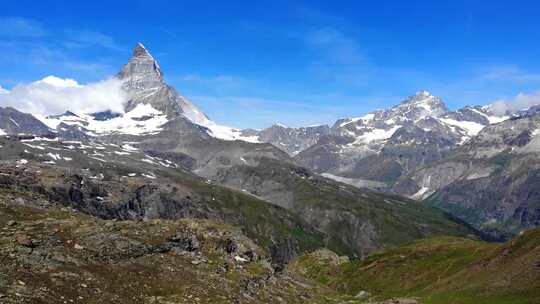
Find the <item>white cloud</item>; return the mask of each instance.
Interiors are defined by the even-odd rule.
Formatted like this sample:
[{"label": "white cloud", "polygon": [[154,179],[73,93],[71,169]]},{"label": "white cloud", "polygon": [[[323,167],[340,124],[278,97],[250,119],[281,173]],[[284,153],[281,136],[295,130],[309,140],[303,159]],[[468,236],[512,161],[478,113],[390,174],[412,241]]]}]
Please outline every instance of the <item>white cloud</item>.
[{"label": "white cloud", "polygon": [[9,91],[5,89],[0,86],[0,94],[5,94],[9,93]]},{"label": "white cloud", "polygon": [[509,100],[499,100],[494,102],[490,106],[495,113],[500,115],[505,114],[508,112],[512,113],[520,110],[528,108],[535,105],[540,105],[540,91],[532,94],[519,93],[516,97]]},{"label": "white cloud", "polygon": [[47,31],[42,27],[40,23],[32,20],[19,17],[5,17],[0,19],[0,36],[15,37],[41,37],[47,35]]},{"label": "white cloud", "polygon": [[0,94],[0,106],[10,106],[24,112],[31,113],[37,116],[43,116],[62,113],[68,110],[77,113],[90,113],[108,110],[119,112],[123,112],[127,96],[121,87],[122,83],[120,80],[112,78],[108,80],[82,85],[71,79],[63,79],[53,76],[49,76],[41,80],[27,84],[16,85],[11,91]]}]

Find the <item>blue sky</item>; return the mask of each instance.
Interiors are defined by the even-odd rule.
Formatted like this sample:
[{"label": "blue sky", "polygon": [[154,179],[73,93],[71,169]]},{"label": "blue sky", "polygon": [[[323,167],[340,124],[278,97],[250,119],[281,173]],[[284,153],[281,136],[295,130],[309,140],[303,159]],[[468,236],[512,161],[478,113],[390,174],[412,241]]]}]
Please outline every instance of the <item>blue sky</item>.
[{"label": "blue sky", "polygon": [[362,115],[372,110],[392,105],[419,90],[427,90],[440,97],[453,109],[469,104],[485,104],[501,99],[511,99],[520,92],[533,93],[540,90],[540,5],[535,1],[382,1],[306,1],[77,1],[19,1],[3,1],[0,16],[0,86],[10,88],[19,83],[29,82],[51,75],[75,79],[82,83],[93,82],[115,74],[130,55],[132,47],[139,41],[143,42],[160,63],[168,82],[205,111],[215,121],[232,126],[261,128],[277,122],[293,126],[333,123],[338,118]]}]

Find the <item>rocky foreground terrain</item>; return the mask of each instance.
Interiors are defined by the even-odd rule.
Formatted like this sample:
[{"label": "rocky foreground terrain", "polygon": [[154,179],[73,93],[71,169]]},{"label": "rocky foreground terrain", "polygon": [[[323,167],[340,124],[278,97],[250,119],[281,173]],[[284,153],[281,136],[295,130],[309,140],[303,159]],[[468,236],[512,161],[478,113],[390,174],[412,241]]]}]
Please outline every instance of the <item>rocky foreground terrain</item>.
[{"label": "rocky foreground terrain", "polygon": [[322,249],[296,257],[286,267],[275,270],[270,252],[242,233],[241,229],[203,219],[122,221],[101,219],[84,214],[72,208],[46,201],[42,194],[0,189],[0,303],[294,303],[392,303],[396,304],[433,303],[537,303],[540,299],[540,230],[527,231],[510,242],[500,245],[447,237],[417,241],[404,246],[372,254],[362,261],[354,261],[326,249]]}]

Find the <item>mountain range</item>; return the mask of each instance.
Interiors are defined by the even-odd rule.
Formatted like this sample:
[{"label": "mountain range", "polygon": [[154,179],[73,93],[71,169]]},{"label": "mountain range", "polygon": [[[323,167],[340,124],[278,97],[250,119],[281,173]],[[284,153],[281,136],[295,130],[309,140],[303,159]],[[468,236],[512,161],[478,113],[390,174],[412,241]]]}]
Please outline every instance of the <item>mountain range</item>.
[{"label": "mountain range", "polygon": [[[20,199],[39,209],[61,208],[110,221],[151,221],[187,219],[208,220],[221,224],[237,226],[246,237],[266,252],[273,271],[285,271],[291,262],[303,254],[323,247],[352,258],[364,259],[377,250],[392,248],[428,237],[450,236],[478,240],[508,240],[526,229],[540,226],[540,195],[536,186],[540,180],[540,111],[535,107],[514,113],[499,113],[491,106],[469,106],[453,111],[439,98],[426,91],[416,93],[391,108],[375,111],[361,117],[340,119],[331,126],[326,125],[292,128],[277,124],[263,130],[230,128],[214,122],[196,106],[167,83],[157,61],[141,43],[135,46],[132,56],[114,77],[126,98],[122,111],[80,113],[67,108],[64,112],[46,116],[22,112],[10,107],[0,108],[0,190],[13,201]],[[51,76],[42,80],[47,86],[76,86]],[[253,251],[238,258],[252,259]]]},{"label": "mountain range", "polygon": [[[214,122],[191,102],[166,83],[159,64],[140,42],[133,50],[133,55],[116,76],[120,80],[127,97],[124,112],[72,113],[69,108],[63,113],[39,119],[11,108],[1,110],[0,133],[9,135],[32,134],[72,141],[108,142],[118,144],[135,142],[138,149],[161,155],[172,155],[182,161],[182,165],[196,175],[216,181],[228,187],[247,192],[286,208],[292,208],[295,203],[295,191],[279,180],[262,180],[261,172],[243,172],[250,168],[258,168],[267,162],[307,169],[330,179],[360,188],[401,195],[437,206],[482,230],[492,233],[497,237],[514,235],[521,229],[538,225],[540,210],[534,199],[524,199],[535,195],[528,185],[532,177],[522,177],[516,168],[518,159],[535,159],[534,141],[536,112],[535,107],[516,113],[497,114],[490,106],[469,106],[453,111],[448,108],[441,99],[425,91],[421,91],[388,109],[374,111],[362,117],[340,119],[331,127],[327,125],[293,128],[277,124],[262,130],[247,129],[241,130],[220,125]],[[483,183],[496,188],[458,198],[474,183]],[[58,86],[53,76],[41,80]],[[507,180],[495,183],[492,178]],[[493,159],[493,164],[487,165],[488,159]],[[507,130],[521,130],[515,134]]]},{"label": "mountain range", "polygon": [[[117,75],[128,98],[124,112],[74,113],[66,109],[65,113],[39,119],[12,109],[1,109],[11,118],[1,122],[15,123],[17,117],[9,113],[13,112],[26,119],[17,121],[18,129],[11,129],[0,125],[10,140],[17,139],[16,143],[4,143],[0,156],[4,160],[25,160],[27,167],[36,162],[38,166],[46,165],[67,170],[89,185],[122,178],[134,179],[140,178],[150,184],[171,183],[171,170],[185,178],[196,180],[203,179],[203,193],[218,185],[237,191],[253,199],[266,202],[300,221],[291,225],[318,234],[319,242],[342,252],[359,256],[391,244],[398,244],[424,236],[442,234],[464,235],[481,233],[460,223],[442,212],[405,198],[362,190],[324,178],[299,165],[288,153],[269,143],[262,143],[259,139],[264,133],[254,133],[218,125],[166,83],[158,63],[142,44],[137,44],[130,59]],[[135,218],[173,218],[192,213],[207,217],[216,212],[223,221],[237,224],[239,215],[231,211],[184,211],[190,206],[173,207],[178,201],[165,199],[160,195],[141,196],[131,189],[142,205],[122,217]],[[108,208],[106,204],[95,210],[96,197],[83,186],[80,200],[66,197],[66,201],[85,211],[99,216],[117,212],[100,210]],[[290,259],[302,246],[303,238],[286,241],[274,237],[272,246],[286,246],[282,259]],[[119,204],[116,189],[103,192],[110,193],[110,203]],[[128,196],[120,200],[128,204],[131,198]]]}]

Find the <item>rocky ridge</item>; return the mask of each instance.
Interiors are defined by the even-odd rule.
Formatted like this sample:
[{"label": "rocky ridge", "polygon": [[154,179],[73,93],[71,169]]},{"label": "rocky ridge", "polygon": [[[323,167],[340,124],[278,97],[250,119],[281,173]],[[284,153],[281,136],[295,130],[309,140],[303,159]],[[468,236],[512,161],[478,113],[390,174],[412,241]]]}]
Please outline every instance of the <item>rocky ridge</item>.
[{"label": "rocky ridge", "polygon": [[425,91],[421,91],[388,110],[378,110],[359,118],[338,120],[332,128],[329,137],[320,139],[318,143],[299,153],[295,158],[297,162],[319,173],[325,173],[328,177],[368,188],[387,190],[402,176],[421,166],[426,165],[443,158],[455,148],[469,140],[483,128],[491,123],[497,122],[503,119],[494,115],[488,107],[467,107],[453,112],[448,110],[442,100]]},{"label": "rocky ridge", "polygon": [[448,157],[411,173],[395,185],[394,191],[413,196],[418,193],[430,203],[453,213],[479,228],[504,237],[508,237],[524,229],[540,225],[539,207],[536,191],[533,185],[537,183],[538,167],[538,148],[540,119],[537,114],[518,116],[486,128],[470,141],[457,149]]}]

